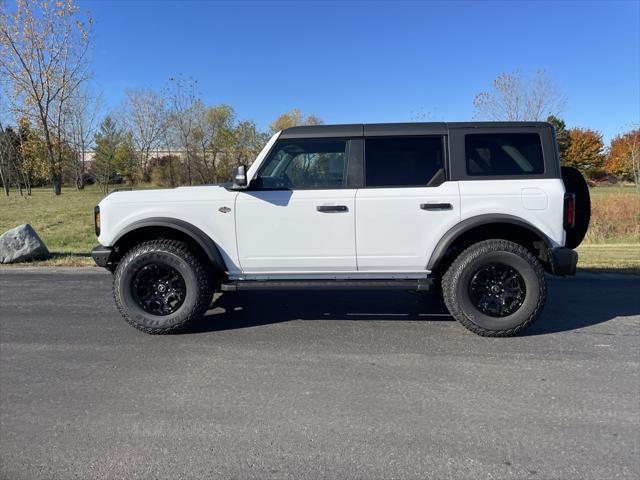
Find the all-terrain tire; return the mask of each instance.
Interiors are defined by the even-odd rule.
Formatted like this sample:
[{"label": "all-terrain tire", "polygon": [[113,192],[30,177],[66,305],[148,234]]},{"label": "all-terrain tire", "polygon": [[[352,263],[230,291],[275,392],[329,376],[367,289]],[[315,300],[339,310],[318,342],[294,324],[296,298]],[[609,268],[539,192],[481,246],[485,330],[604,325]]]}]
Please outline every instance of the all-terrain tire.
[{"label": "all-terrain tire", "polygon": [[[513,242],[499,239],[493,239],[476,243],[460,253],[448,269],[442,280],[443,295],[446,306],[454,318],[469,330],[481,336],[504,337],[516,335],[536,320],[544,305],[546,298],[546,281],[543,269],[537,259],[524,247]],[[519,280],[524,286],[519,308],[505,316],[499,317],[486,314],[475,303],[471,286],[474,280],[483,269],[491,268],[497,264],[501,269],[515,271],[519,276]]]},{"label": "all-terrain tire", "polygon": [[[119,263],[113,279],[113,293],[117,307],[127,322],[137,329],[149,334],[174,334],[187,330],[193,322],[204,314],[211,303],[214,287],[213,274],[203,261],[191,252],[186,244],[177,240],[159,239],[142,243],[129,251]],[[174,312],[164,315],[155,315],[146,311],[136,299],[133,287],[137,272],[151,264],[172,269],[182,277],[184,289],[183,301]]]}]

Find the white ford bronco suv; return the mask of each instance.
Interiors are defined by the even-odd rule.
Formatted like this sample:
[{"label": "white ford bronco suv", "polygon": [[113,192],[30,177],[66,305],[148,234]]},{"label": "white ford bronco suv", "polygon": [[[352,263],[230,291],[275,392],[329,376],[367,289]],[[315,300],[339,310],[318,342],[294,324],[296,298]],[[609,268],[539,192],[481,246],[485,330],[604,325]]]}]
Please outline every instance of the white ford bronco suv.
[{"label": "white ford bronco suv", "polygon": [[483,123],[475,122],[330,125],[292,127],[274,135],[250,167],[238,166],[232,184],[111,193],[95,209],[96,232],[100,244],[91,253],[97,264],[112,271],[114,296],[120,312],[131,325],[147,333],[162,334],[180,332],[209,309],[215,291],[229,292],[254,289],[375,288],[417,290],[441,287],[447,309],[467,329],[484,336],[513,336],[538,318],[546,298],[545,274],[574,275],[578,256],[573,250],[583,239],[590,219],[589,189],[577,170],[560,168],[554,131],[551,124],[535,122]]}]

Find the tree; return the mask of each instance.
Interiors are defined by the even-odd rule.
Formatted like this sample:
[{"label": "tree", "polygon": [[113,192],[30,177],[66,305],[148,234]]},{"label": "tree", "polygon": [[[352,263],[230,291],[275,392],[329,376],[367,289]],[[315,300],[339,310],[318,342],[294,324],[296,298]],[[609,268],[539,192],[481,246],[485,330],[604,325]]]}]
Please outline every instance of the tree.
[{"label": "tree", "polygon": [[608,173],[624,179],[632,179],[638,188],[640,188],[640,127],[617,136],[611,142],[605,164],[605,171]]},{"label": "tree", "polygon": [[491,90],[481,92],[475,96],[473,101],[475,118],[499,121],[542,121],[552,115],[558,115],[566,102],[564,94],[550,79],[545,70],[538,70],[533,73],[526,75],[519,71],[501,74],[494,79]]},{"label": "tree", "polygon": [[169,122],[176,131],[182,148],[185,154],[185,162],[187,177],[187,184],[192,185],[192,147],[194,140],[193,136],[196,124],[197,102],[197,96],[196,92],[197,82],[191,78],[185,78],[182,76],[171,78],[168,85],[165,89],[165,96],[169,105]]},{"label": "tree", "polygon": [[175,166],[180,164],[178,157],[166,156],[152,158],[150,161],[149,170],[151,175],[152,181],[155,185],[174,188],[176,184],[182,182],[180,169],[176,169]]},{"label": "tree", "polygon": [[70,99],[67,106],[67,130],[73,150],[72,155],[73,171],[76,188],[80,190],[84,188],[84,175],[86,172],[86,154],[92,143],[97,123],[98,114],[102,104],[102,97],[99,95],[93,95],[83,89],[79,89]]},{"label": "tree", "polygon": [[87,65],[87,55],[90,44],[89,28],[92,22],[90,17],[81,15],[79,9],[72,0],[51,2],[43,0],[19,0],[13,15],[0,10],[0,70],[11,85],[13,108],[20,116],[24,115],[36,122],[38,130],[42,131],[45,144],[45,156],[48,173],[56,196],[61,193],[62,174],[65,160],[65,131],[64,127],[67,103],[88,76]]},{"label": "tree", "polygon": [[603,139],[601,133],[593,130],[580,128],[573,128],[569,130],[569,145],[566,152],[566,158],[565,165],[576,168],[585,176],[589,178],[594,178],[604,174],[604,158],[605,160]]},{"label": "tree", "polygon": [[12,182],[12,178],[15,178],[16,184],[20,183],[17,166],[19,163],[19,146],[20,142],[19,137],[11,127],[4,128],[0,120],[0,180],[6,196],[9,196]]},{"label": "tree", "polygon": [[194,134],[194,139],[197,143],[200,150],[200,164],[198,168],[203,183],[214,183],[218,181],[218,165],[230,151],[233,144],[233,134],[235,115],[233,108],[228,105],[219,105],[207,108],[198,101],[197,125]]},{"label": "tree", "polygon": [[46,152],[47,148],[42,133],[33,127],[27,118],[23,117],[19,121],[18,135],[19,139],[19,152],[17,168],[20,173],[20,177],[28,195],[30,195],[32,185],[41,185],[46,183],[49,179],[48,166],[46,160]]},{"label": "tree", "polygon": [[250,121],[241,121],[236,127],[234,133],[234,152],[233,156],[237,164],[230,166],[229,171],[235,166],[242,165],[250,165],[267,142],[269,137],[268,134],[259,132],[254,122]]},{"label": "tree", "polygon": [[547,122],[548,122],[554,126],[556,136],[556,140],[558,147],[560,161],[562,165],[566,165],[569,161],[567,154],[570,144],[570,137],[569,132],[566,128],[566,125],[564,121],[553,115],[552,115],[547,118]]},{"label": "tree", "polygon": [[282,130],[296,126],[307,125],[319,125],[323,123],[321,119],[314,114],[303,115],[299,108],[295,108],[281,115],[269,125],[272,133],[275,133]]},{"label": "tree", "polygon": [[[150,170],[152,182],[173,188],[178,184],[178,178],[176,165],[180,164],[178,156],[173,153],[179,143],[176,138],[177,136],[172,128],[165,128],[162,134],[162,143],[168,154],[160,158],[164,160],[161,162],[150,160]],[[157,181],[157,177],[155,169],[162,167],[161,183]],[[155,160],[159,160],[157,157]]]},{"label": "tree", "polygon": [[167,124],[166,100],[154,90],[126,90],[125,95],[125,117],[128,127],[132,134],[132,140],[140,160],[140,166],[145,180],[149,181],[149,163],[151,152],[159,147],[163,139]]},{"label": "tree", "polygon": [[127,132],[126,134],[120,134],[120,138],[114,153],[113,160],[113,169],[119,174],[127,178],[129,183],[134,184],[138,183],[142,176],[142,172],[137,157],[131,132]]},{"label": "tree", "polygon": [[108,193],[109,189],[109,184],[115,173],[115,168],[114,161],[116,157],[116,153],[121,140],[121,134],[115,122],[111,116],[106,116],[101,123],[98,131],[95,135],[95,144],[94,153],[93,170],[104,193]]}]

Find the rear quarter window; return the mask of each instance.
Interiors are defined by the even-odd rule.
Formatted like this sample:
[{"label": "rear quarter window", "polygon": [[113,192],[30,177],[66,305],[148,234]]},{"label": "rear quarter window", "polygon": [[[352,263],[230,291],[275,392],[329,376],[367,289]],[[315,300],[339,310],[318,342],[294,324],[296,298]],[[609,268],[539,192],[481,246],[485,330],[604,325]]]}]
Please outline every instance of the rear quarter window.
[{"label": "rear quarter window", "polygon": [[489,134],[465,134],[465,155],[467,176],[505,176],[532,175],[544,173],[544,161],[540,136],[534,133],[493,133]]}]

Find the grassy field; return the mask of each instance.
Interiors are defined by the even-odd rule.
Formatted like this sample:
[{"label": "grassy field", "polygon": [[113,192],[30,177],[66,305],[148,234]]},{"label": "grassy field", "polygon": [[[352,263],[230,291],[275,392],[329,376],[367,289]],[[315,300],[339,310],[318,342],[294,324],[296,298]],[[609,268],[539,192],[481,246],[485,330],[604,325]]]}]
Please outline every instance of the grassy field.
[{"label": "grassy field", "polygon": [[[34,189],[31,197],[20,197],[15,191],[8,197],[0,197],[0,233],[23,223],[30,223],[45,242],[52,254],[52,258],[43,262],[34,262],[33,265],[70,266],[94,265],[88,251],[97,243],[93,229],[93,208],[103,196],[99,188],[91,186],[82,191],[65,187],[61,196],[56,197],[49,188]],[[578,250],[580,258],[579,268],[603,271],[619,271],[640,273],[640,194],[632,187],[592,187],[592,221],[586,241]]]},{"label": "grassy field", "polygon": [[69,265],[76,266],[93,264],[93,260],[89,257],[89,252],[97,243],[94,231],[93,218],[93,208],[104,195],[96,186],[88,186],[83,192],[72,188],[65,188],[60,196],[56,197],[50,188],[35,188],[30,197],[22,197],[16,192],[11,192],[11,196],[0,198],[0,233],[23,223],[30,223],[45,243],[52,254],[52,258],[44,262],[33,262],[39,265]]}]

